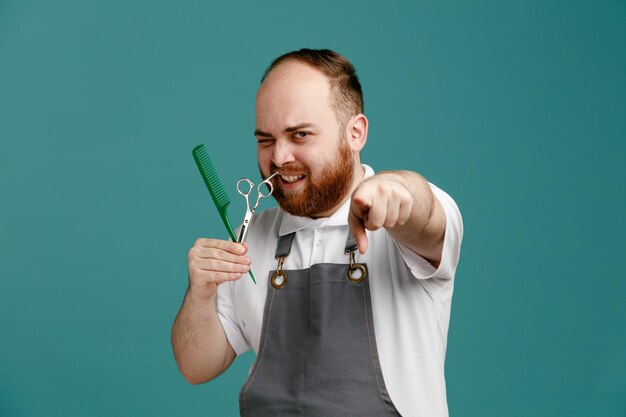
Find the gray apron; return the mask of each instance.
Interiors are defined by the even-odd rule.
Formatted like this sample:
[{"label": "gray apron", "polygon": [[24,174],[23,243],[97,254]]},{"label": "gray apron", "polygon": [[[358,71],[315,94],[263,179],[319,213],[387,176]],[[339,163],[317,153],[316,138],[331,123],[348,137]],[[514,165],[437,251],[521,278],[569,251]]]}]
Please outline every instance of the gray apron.
[{"label": "gray apron", "polygon": [[377,352],[366,264],[354,263],[354,252],[358,248],[350,235],[345,246],[350,264],[316,264],[304,270],[281,270],[285,257],[289,254],[295,233],[280,237],[276,253],[278,264],[277,270],[270,273],[259,350],[254,366],[240,393],[239,400],[241,417],[297,416],[318,417],[341,417],[346,416],[375,417],[400,415],[391,400],[384,382]]}]

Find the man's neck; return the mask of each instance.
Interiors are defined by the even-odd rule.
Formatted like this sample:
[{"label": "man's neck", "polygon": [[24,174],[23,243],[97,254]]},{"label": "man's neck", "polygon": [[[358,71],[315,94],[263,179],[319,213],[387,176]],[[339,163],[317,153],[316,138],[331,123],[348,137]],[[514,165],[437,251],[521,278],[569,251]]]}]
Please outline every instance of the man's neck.
[{"label": "man's neck", "polygon": [[330,217],[351,197],[353,193],[360,184],[364,181],[365,170],[360,162],[355,162],[355,166],[353,172],[353,176],[352,183],[347,193],[343,197],[338,204],[328,211],[312,217],[310,218],[316,219],[321,218]]}]

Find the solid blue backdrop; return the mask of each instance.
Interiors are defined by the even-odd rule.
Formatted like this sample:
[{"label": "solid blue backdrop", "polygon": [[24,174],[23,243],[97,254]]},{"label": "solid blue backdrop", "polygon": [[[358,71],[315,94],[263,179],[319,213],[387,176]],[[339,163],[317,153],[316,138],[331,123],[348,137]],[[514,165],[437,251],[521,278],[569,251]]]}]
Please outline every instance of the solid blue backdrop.
[{"label": "solid blue backdrop", "polygon": [[0,416],[224,416],[237,414],[237,394],[254,356],[246,354],[226,374],[205,385],[190,386],[178,372],[169,345],[169,330],[186,289],[187,252],[197,237],[226,236],[190,154],[198,143],[209,144],[233,200],[231,218],[240,219],[244,206],[233,188],[238,177],[258,178],[254,138],[254,98],[263,69],[279,54],[303,47],[336,49],[355,63],[364,87],[366,112],[372,125],[363,160],[377,170],[408,169],[420,172],[455,198],[464,216],[465,236],[454,296],[446,368],[451,416],[626,416],[625,244],[626,64],[626,4],[622,1],[570,2],[433,1],[399,2],[276,1],[268,2],[81,1],[2,0],[0,6]]}]

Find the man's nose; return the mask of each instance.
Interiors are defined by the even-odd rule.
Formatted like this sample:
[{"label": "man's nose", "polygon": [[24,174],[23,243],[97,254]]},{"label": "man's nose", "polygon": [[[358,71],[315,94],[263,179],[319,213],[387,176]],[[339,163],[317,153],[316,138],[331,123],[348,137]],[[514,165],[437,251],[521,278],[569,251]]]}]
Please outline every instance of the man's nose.
[{"label": "man's nose", "polygon": [[281,167],[291,162],[295,162],[295,158],[291,144],[287,141],[281,140],[276,140],[272,156],[272,161],[277,167]]}]

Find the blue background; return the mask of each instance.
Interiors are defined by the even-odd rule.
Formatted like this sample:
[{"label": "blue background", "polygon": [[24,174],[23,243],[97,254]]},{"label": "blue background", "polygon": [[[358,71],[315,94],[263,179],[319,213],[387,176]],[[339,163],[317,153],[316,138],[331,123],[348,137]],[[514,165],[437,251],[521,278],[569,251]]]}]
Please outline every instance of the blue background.
[{"label": "blue background", "polygon": [[258,178],[254,137],[254,98],[263,69],[279,54],[303,47],[334,48],[356,65],[364,90],[371,135],[362,158],[376,169],[409,169],[418,171],[452,195],[460,207],[465,221],[465,237],[453,304],[446,366],[450,416],[626,416],[626,247],[624,243],[626,203],[626,3],[622,1],[407,1],[389,2],[293,1],[212,3],[197,1],[0,1],[0,416],[224,416],[237,414],[237,394],[254,356],[246,354],[224,375],[206,385],[190,386],[177,371],[169,343],[169,331],[187,285],[187,251],[198,236],[226,236],[191,156],[193,146],[207,143],[232,197],[231,219],[240,219],[243,203],[233,187],[240,176]]}]

